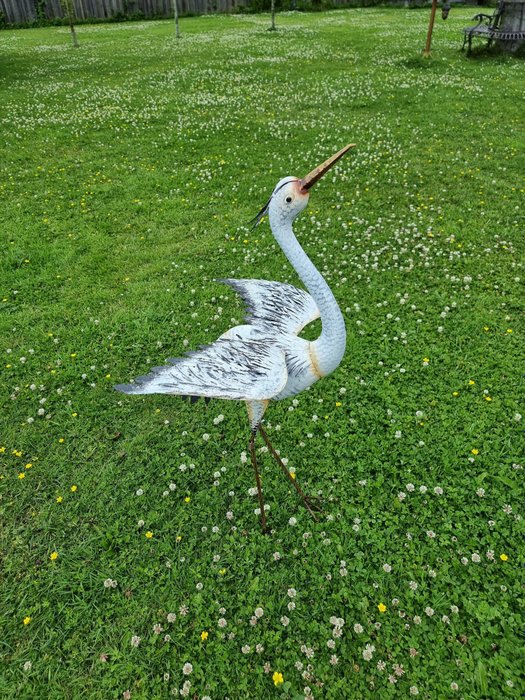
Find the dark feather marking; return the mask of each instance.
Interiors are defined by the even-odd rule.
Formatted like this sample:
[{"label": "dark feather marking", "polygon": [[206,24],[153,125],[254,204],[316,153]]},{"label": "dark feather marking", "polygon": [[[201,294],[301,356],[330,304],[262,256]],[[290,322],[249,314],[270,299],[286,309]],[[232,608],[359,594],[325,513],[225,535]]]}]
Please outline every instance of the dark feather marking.
[{"label": "dark feather marking", "polygon": [[[225,398],[243,398],[260,379],[275,376],[276,368],[276,356],[271,350],[271,346],[276,340],[268,335],[257,339],[244,339],[240,340],[220,339],[212,345],[203,347],[199,350],[189,352],[185,357],[169,359],[170,365],[153,368],[150,374],[139,377],[134,384],[120,385],[116,389],[132,394],[148,393],[147,389],[149,384],[155,383],[154,393],[169,393],[189,396],[191,401],[193,396],[217,396]],[[277,374],[276,381],[281,381],[282,374]]]},{"label": "dark feather marking", "polygon": [[[263,323],[266,331],[290,331],[290,321],[294,322],[294,329],[297,334],[309,322],[313,320],[315,311],[319,314],[313,298],[305,291],[288,284],[261,280],[249,280],[219,279],[217,281],[231,286],[243,300],[246,306],[245,321],[253,325]],[[256,288],[250,290],[250,283]]]}]

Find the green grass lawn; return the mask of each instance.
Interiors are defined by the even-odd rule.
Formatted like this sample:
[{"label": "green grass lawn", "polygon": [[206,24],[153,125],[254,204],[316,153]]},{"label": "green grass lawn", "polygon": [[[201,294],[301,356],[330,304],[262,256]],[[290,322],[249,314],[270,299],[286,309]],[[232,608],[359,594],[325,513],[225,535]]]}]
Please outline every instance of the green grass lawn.
[{"label": "green grass lawn", "polygon": [[[175,41],[172,22],[83,26],[74,51],[66,27],[0,32],[0,358],[0,554],[0,697],[33,700],[199,698],[380,699],[395,697],[494,699],[521,697],[523,684],[523,604],[524,327],[524,180],[523,61],[487,54],[468,59],[457,50],[474,9],[467,7],[436,23],[432,60],[421,59],[429,11],[370,9],[278,16],[279,32],[268,33],[268,16],[205,17],[181,20],[182,39]],[[244,405],[222,401],[191,405],[174,396],[126,397],[111,388],[217,336],[244,316],[241,302],[216,277],[251,277],[299,283],[264,223],[252,232],[246,226],[283,175],[303,175],[349,141],[358,145],[312,192],[308,210],[296,222],[297,235],[332,287],[346,318],[349,349],[339,370],[294,400],[275,404],[266,412],[268,433],[306,490],[324,502],[320,523],[312,520],[266,452],[259,450],[272,534],[260,533],[252,469],[245,455],[249,433]]]}]

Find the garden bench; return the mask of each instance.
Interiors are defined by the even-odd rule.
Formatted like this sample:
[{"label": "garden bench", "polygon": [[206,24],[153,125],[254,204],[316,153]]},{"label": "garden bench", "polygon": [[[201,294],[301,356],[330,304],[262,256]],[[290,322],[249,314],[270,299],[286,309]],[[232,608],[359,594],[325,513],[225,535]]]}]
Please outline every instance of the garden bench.
[{"label": "garden bench", "polygon": [[514,31],[504,31],[499,28],[505,7],[505,0],[500,0],[493,14],[489,15],[481,13],[474,16],[472,20],[477,20],[477,24],[463,29],[464,39],[461,51],[463,51],[468,43],[467,55],[471,54],[472,46],[472,39],[476,36],[487,40],[489,48],[494,40],[506,42],[520,41],[525,39],[525,31],[516,30]]}]

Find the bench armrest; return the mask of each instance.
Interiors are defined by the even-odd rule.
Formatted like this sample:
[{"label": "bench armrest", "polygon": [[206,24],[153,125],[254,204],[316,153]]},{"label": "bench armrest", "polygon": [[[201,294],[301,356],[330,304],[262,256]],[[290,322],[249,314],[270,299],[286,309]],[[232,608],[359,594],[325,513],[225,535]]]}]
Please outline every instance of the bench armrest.
[{"label": "bench armrest", "polygon": [[491,15],[489,15],[481,13],[476,15],[471,19],[476,20],[480,23],[485,19],[490,21],[494,17]]}]

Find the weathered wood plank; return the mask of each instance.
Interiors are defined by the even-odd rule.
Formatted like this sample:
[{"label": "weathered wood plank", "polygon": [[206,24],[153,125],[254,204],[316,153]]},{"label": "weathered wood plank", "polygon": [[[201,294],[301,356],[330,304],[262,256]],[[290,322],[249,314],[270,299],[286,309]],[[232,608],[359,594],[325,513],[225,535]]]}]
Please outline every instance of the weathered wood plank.
[{"label": "weathered wood plank", "polygon": [[[172,0],[111,0],[73,0],[74,17],[81,20],[96,19],[109,19],[118,15],[124,15],[142,14],[146,17],[173,17],[173,11]],[[27,23],[33,22],[39,19],[59,19],[64,17],[64,10],[59,0],[46,0],[38,5],[37,0],[0,0],[0,11],[8,24]],[[205,14],[211,12],[231,12],[235,7],[248,5],[250,0],[178,0],[179,13]],[[333,0],[338,3],[344,3],[345,0]]]}]

